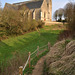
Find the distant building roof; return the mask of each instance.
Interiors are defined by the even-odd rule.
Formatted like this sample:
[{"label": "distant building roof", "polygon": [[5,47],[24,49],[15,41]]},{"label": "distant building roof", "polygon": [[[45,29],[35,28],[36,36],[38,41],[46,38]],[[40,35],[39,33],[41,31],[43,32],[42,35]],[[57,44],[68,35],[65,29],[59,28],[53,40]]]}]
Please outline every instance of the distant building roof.
[{"label": "distant building roof", "polygon": [[36,1],[28,1],[17,3],[12,4],[15,5],[20,5],[24,4],[30,9],[42,8],[41,7],[41,6],[43,2],[43,0],[38,1],[40,0]]}]

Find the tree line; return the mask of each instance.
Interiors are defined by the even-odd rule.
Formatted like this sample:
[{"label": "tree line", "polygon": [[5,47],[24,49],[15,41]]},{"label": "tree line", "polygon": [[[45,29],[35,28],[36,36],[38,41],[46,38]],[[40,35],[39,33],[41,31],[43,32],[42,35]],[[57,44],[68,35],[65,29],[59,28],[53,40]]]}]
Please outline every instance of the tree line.
[{"label": "tree line", "polygon": [[[71,3],[67,3],[64,7],[65,8],[61,8],[55,11],[54,15],[54,19],[59,22],[62,22],[63,21],[68,23],[67,27],[70,31],[71,30],[75,32],[75,1],[74,3],[70,2]],[[63,16],[64,20],[62,18]]]}]

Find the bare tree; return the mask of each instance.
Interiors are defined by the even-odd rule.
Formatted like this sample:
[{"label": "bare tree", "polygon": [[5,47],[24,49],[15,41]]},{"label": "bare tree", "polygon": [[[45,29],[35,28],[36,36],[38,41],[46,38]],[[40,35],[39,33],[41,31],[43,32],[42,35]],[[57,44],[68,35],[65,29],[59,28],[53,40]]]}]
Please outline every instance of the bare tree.
[{"label": "bare tree", "polygon": [[61,21],[62,19],[63,14],[64,16],[64,10],[65,9],[61,8],[59,9],[58,10],[58,16]]},{"label": "bare tree", "polygon": [[62,20],[62,16],[64,16],[64,9],[62,8],[59,9],[54,12],[54,18],[57,22],[57,18],[59,18],[60,22]]},{"label": "bare tree", "polygon": [[53,16],[56,21],[57,21],[58,14],[58,10],[57,9],[54,13],[54,16]]},{"label": "bare tree", "polygon": [[[72,3],[67,3],[64,8],[64,15],[66,19],[67,17],[67,21],[70,17],[71,19],[72,14],[72,10],[73,6]],[[68,19],[68,17],[69,17],[69,18]]]},{"label": "bare tree", "polygon": [[65,12],[65,17],[67,18],[67,22],[68,22],[67,28],[72,31],[75,32],[75,3],[69,2],[71,3],[67,3],[64,8]]},{"label": "bare tree", "polygon": [[0,7],[1,9],[1,5],[2,5],[0,0]]},{"label": "bare tree", "polygon": [[2,10],[1,5],[2,5],[0,0],[0,22],[1,20]]}]

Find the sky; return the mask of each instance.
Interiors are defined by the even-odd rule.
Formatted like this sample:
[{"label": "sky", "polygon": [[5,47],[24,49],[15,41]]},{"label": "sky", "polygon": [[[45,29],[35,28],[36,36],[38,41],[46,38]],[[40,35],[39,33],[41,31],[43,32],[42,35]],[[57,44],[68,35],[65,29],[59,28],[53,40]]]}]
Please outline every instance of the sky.
[{"label": "sky", "polygon": [[[56,10],[60,8],[63,8],[66,4],[67,3],[73,0],[52,0],[52,15],[55,11]],[[2,9],[4,7],[5,3],[12,3],[10,4],[14,3],[26,1],[28,0],[0,0],[2,4]]]}]

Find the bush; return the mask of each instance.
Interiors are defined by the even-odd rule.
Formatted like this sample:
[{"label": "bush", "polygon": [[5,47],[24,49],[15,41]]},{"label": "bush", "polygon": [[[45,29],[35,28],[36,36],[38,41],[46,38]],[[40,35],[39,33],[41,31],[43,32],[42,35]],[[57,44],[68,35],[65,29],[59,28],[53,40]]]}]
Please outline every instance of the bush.
[{"label": "bush", "polygon": [[[3,24],[4,28],[5,27],[7,35],[17,34],[15,35],[19,34],[22,34],[23,30],[22,32],[23,25],[22,27],[21,17],[20,13],[18,11],[12,10],[4,10],[2,16],[2,20],[1,20]],[[16,14],[17,14],[17,15],[16,16]]]},{"label": "bush", "polygon": [[[26,11],[26,14],[23,15],[22,12],[21,14],[19,10],[10,9],[6,9],[4,10],[3,10],[1,22],[2,22],[2,25],[1,26],[5,27],[6,33],[6,35],[15,35],[24,34],[26,32],[30,31],[37,30],[37,28],[42,28],[44,24],[42,21],[31,20],[33,19],[29,18],[28,20],[27,13],[30,11]],[[16,14],[17,14],[17,15],[16,16]],[[31,16],[30,15],[30,17],[31,17]]]},{"label": "bush", "polygon": [[61,32],[60,33],[58,39],[60,40],[70,38],[75,39],[75,32],[73,32],[69,30],[65,30]]},{"label": "bush", "polygon": [[42,28],[43,27],[45,23],[44,22],[39,20],[38,23],[38,28]]},{"label": "bush", "polygon": [[36,30],[38,25],[38,22],[34,20],[33,20],[31,21],[30,22],[30,30]]},{"label": "bush", "polygon": [[[21,53],[17,51],[13,53],[14,55],[15,56],[11,59],[7,61],[6,60],[0,61],[0,75],[14,75],[14,74],[18,75],[19,71],[18,73],[18,70],[21,65],[24,65],[28,57],[28,55],[27,57],[28,52],[24,53],[21,54]],[[25,58],[24,59],[24,57],[25,57]]]}]

